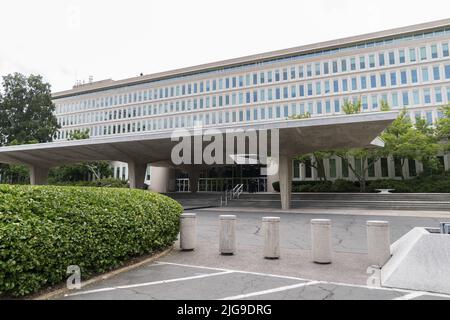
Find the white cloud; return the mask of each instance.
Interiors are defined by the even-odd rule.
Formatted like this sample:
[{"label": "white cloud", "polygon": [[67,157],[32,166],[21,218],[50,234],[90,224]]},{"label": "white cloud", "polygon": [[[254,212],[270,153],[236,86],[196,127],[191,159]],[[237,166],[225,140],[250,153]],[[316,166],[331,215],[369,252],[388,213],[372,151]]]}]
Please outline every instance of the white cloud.
[{"label": "white cloud", "polygon": [[380,0],[375,1],[349,0],[317,0],[311,1],[263,0],[205,0],[99,1],[77,0],[68,1],[48,0],[2,0],[0,15],[0,28],[2,32],[0,64],[0,75],[15,71],[41,73],[52,85],[55,91],[69,89],[77,79],[87,80],[90,74],[97,80],[108,78],[118,79],[138,75],[141,71],[145,74],[267,51],[279,49],[412,24],[446,18],[450,9],[450,3],[439,0],[428,0],[425,4],[416,0],[404,1]]}]

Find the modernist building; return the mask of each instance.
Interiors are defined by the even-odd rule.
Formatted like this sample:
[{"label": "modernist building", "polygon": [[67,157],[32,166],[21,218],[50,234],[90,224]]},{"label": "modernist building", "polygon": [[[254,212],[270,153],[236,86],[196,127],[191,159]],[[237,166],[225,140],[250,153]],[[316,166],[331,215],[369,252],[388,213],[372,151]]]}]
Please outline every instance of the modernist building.
[{"label": "modernist building", "polygon": [[[337,124],[344,118],[342,108],[346,100],[362,102],[361,122],[366,116],[379,114],[382,101],[387,102],[393,110],[407,109],[412,119],[420,117],[432,123],[440,116],[437,108],[450,102],[450,19],[438,21],[283,50],[117,81],[107,80],[76,86],[69,90],[53,94],[57,118],[61,128],[55,138],[58,143],[66,140],[74,130],[90,130],[90,141],[121,141],[126,137],[165,133],[178,128],[191,128],[198,120],[206,127],[256,126],[267,123],[285,123],[292,116],[309,114],[311,118],[302,121],[309,123]],[[271,182],[279,178],[260,176],[258,165],[202,166],[199,179],[194,179],[200,191],[221,191],[225,185],[242,183],[247,187],[251,179],[260,191],[271,191]],[[188,172],[172,166],[160,167],[151,165],[146,171],[152,188],[161,191],[189,191]],[[396,177],[397,173],[394,159],[386,158],[377,162],[369,173],[369,178]],[[351,178],[351,174],[338,158],[326,160],[326,170],[330,179]],[[316,172],[294,161],[288,171],[291,179],[316,179]],[[114,176],[127,180],[130,171],[126,162],[113,161]],[[417,174],[422,168],[419,163],[408,161],[405,176]],[[363,127],[354,133],[356,139],[367,140],[368,127]],[[323,139],[325,129],[307,139]],[[446,168],[450,168],[449,157],[443,158]],[[333,139],[350,140],[336,133]],[[120,160],[111,156],[108,160]]]}]

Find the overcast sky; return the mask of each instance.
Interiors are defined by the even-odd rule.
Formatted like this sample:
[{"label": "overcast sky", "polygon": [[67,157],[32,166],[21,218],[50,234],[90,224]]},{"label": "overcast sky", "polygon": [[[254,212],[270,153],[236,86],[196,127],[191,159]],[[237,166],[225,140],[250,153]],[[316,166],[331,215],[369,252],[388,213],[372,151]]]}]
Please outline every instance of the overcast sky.
[{"label": "overcast sky", "polygon": [[0,75],[16,72],[42,74],[55,91],[70,89],[77,79],[87,81],[90,74],[97,80],[111,78],[115,80],[135,76],[141,73],[146,74],[268,51],[286,48],[391,28],[446,18],[450,17],[450,1],[442,0],[417,1],[381,0],[272,0],[225,0],[139,0],[106,1],[94,0],[0,0]]}]

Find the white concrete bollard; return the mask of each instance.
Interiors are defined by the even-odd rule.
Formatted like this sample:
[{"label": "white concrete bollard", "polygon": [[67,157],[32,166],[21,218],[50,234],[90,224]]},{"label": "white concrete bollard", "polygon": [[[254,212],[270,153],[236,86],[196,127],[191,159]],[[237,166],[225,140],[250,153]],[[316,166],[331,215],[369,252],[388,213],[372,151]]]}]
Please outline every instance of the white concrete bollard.
[{"label": "white concrete bollard", "polygon": [[233,255],[236,250],[236,215],[220,215],[220,233],[219,252],[223,255]]},{"label": "white concrete bollard", "polygon": [[269,259],[278,259],[280,256],[280,248],[279,231],[280,217],[262,217],[262,229],[264,237],[264,248],[263,252],[264,258]]},{"label": "white concrete bollard", "polygon": [[312,252],[312,256],[313,262],[321,264],[328,264],[332,262],[332,254],[331,231],[331,220],[327,219],[311,219],[311,234]]},{"label": "white concrete bollard", "polygon": [[180,218],[180,249],[184,251],[191,251],[195,249],[196,243],[196,213],[183,213]]},{"label": "white concrete bollard", "polygon": [[389,260],[391,256],[390,247],[390,235],[389,222],[385,221],[367,221],[367,239],[368,259],[370,265],[375,265],[381,267]]}]

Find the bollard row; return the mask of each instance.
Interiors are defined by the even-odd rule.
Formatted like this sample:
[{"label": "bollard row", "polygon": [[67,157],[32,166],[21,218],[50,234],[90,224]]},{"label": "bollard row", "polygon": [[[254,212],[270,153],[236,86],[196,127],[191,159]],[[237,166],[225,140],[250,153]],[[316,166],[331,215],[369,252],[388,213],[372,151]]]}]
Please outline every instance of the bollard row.
[{"label": "bollard row", "polygon": [[[369,264],[373,266],[381,267],[391,258],[390,245],[390,236],[389,223],[386,221],[367,221],[366,225],[367,231],[367,243]],[[312,261],[319,264],[328,264],[332,263],[332,222],[328,219],[311,219],[311,251]],[[280,217],[262,217],[262,232],[264,241],[263,252],[264,259],[280,259]],[[219,253],[223,255],[232,255],[236,253],[236,215],[220,215]],[[183,251],[191,251],[195,249],[196,243],[196,222],[197,218],[195,213],[183,213],[180,219],[180,249]]]}]

